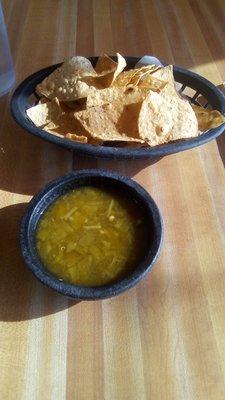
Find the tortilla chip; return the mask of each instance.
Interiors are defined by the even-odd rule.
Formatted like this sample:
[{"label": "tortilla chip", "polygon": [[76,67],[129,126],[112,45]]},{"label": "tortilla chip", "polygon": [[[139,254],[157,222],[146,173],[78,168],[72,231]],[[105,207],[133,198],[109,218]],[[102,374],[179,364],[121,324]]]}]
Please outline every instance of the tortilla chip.
[{"label": "tortilla chip", "polygon": [[111,84],[112,86],[112,84],[119,74],[123,71],[127,64],[125,59],[118,53],[117,54],[117,66],[114,72],[113,77]]},{"label": "tortilla chip", "polygon": [[124,107],[122,104],[117,104],[112,103],[105,105],[96,107],[92,107],[84,111],[79,112],[74,114],[75,118],[81,123],[86,131],[88,131],[90,136],[96,139],[104,141],[133,141],[137,142],[144,143],[144,141],[138,137],[138,128],[137,124],[140,107],[141,103],[139,105],[135,104],[130,105]]},{"label": "tortilla chip", "polygon": [[115,70],[117,66],[117,63],[113,60],[106,54],[102,54],[98,59],[97,63],[95,67],[95,72],[96,70],[97,74],[100,74],[107,71]]},{"label": "tortilla chip", "polygon": [[74,118],[74,114],[73,112],[71,113],[65,113],[60,116],[56,121],[52,121],[44,127],[44,130],[51,133],[58,133],[58,134],[66,136],[68,134],[75,134],[80,136],[89,137],[88,133],[83,126],[78,120]]},{"label": "tortilla chip", "polygon": [[110,103],[117,100],[122,98],[124,94],[124,88],[116,88],[112,87],[104,89],[93,91],[87,95],[86,106],[87,108],[91,107],[100,106],[104,104]]},{"label": "tortilla chip", "polygon": [[173,71],[173,66],[171,65],[169,65],[164,67],[160,67],[155,71],[153,71],[152,75],[157,78],[164,81],[172,83],[174,82]]},{"label": "tortilla chip", "polygon": [[126,66],[126,62],[124,58],[118,53],[117,54],[117,61],[116,66],[112,70],[105,72],[102,73],[96,76],[87,76],[81,79],[81,80],[89,86],[98,89],[103,89],[112,86],[113,83],[117,77],[123,70]]},{"label": "tortilla chip", "polygon": [[100,140],[102,142],[124,142],[131,142],[136,143],[143,144],[146,143],[142,140],[137,138],[134,138],[125,134],[121,134],[114,132],[107,133],[107,132],[100,132],[98,133],[94,133],[93,137],[96,139]]},{"label": "tortilla chip", "polygon": [[62,95],[59,96],[60,100],[60,102],[67,103],[71,103],[78,100],[85,99],[87,96],[91,91],[95,91],[96,89],[95,87],[91,87],[87,84],[78,79],[77,80],[73,82],[73,84],[72,93],[66,92]]},{"label": "tortilla chip", "polygon": [[68,61],[66,65],[64,64],[64,71],[66,66],[67,68],[69,73],[71,69],[71,72],[77,71],[82,77],[83,74],[92,75],[90,74],[96,75],[95,70],[91,62],[88,58],[81,56],[75,56],[68,60]]},{"label": "tortilla chip", "polygon": [[148,66],[146,66],[139,68],[121,72],[114,81],[113,86],[120,87],[122,87],[130,85],[130,84],[134,86],[138,84],[142,77],[146,75],[147,74],[151,73],[157,69],[159,67],[152,65]]},{"label": "tortilla chip", "polygon": [[113,86],[116,87],[123,87],[127,86],[130,82],[131,79],[135,74],[137,70],[133,69],[135,70],[122,71],[117,77],[114,81]]},{"label": "tortilla chip", "polygon": [[91,85],[91,86],[87,83],[84,82],[80,80],[78,80],[74,85],[74,100],[78,100],[83,99],[87,97],[89,93],[96,90],[96,87],[95,87]]},{"label": "tortilla chip", "polygon": [[133,103],[124,105],[123,109],[119,118],[116,126],[118,131],[121,133],[125,132],[128,136],[132,136],[133,138],[140,139],[138,131],[138,121],[141,108],[142,104],[142,101],[138,103]]},{"label": "tortilla chip", "polygon": [[141,81],[139,81],[138,87],[141,89],[146,89],[154,91],[159,91],[163,89],[167,84],[167,82],[165,81],[159,80],[159,79],[154,77],[150,74],[146,75]]},{"label": "tortilla chip", "polygon": [[62,110],[60,106],[59,102],[57,98],[56,98],[51,101],[46,103],[39,104],[30,108],[26,110],[26,112],[28,116],[34,124],[38,127],[43,127],[50,122],[54,120],[57,120],[62,114]]},{"label": "tortilla chip", "polygon": [[88,138],[84,136],[72,133],[65,133],[67,134],[57,132],[57,130],[45,129],[48,133],[50,133],[56,136],[63,138],[65,138],[82,143],[86,143],[88,142]]},{"label": "tortilla chip", "polygon": [[85,136],[74,134],[68,133],[67,135],[66,133],[66,138],[71,140],[83,143],[87,143],[88,142],[88,138]]},{"label": "tortilla chip", "polygon": [[143,102],[142,105],[139,116],[138,126],[140,138],[146,141],[150,146],[154,146],[176,140],[198,136],[198,126],[196,117],[189,103],[177,96],[171,96],[165,88],[159,93],[151,91]]},{"label": "tortilla chip", "polygon": [[172,95],[174,95],[178,96],[178,94],[175,86],[175,82],[173,74],[173,66],[171,65],[167,65],[169,66],[163,67],[158,69],[152,73],[152,76],[158,79],[167,83],[167,85],[165,85],[165,90]]},{"label": "tortilla chip", "polygon": [[147,95],[148,91],[140,89],[136,87],[132,87],[128,88],[124,87],[111,87],[104,89],[100,90],[96,90],[96,91],[89,94],[87,98],[86,106],[87,108],[92,107],[101,106],[105,104],[114,103],[119,103],[124,105],[129,104],[141,102]]},{"label": "tortilla chip", "polygon": [[222,124],[225,123],[225,116],[222,115],[219,111],[206,109],[200,106],[194,105],[192,103],[192,108],[194,111],[198,122],[198,126],[200,131],[206,131],[213,128],[217,127]]},{"label": "tortilla chip", "polygon": [[145,88],[134,87],[130,86],[125,90],[124,95],[123,104],[126,105],[142,102],[146,97],[148,93],[148,90],[143,89]]},{"label": "tortilla chip", "polygon": [[36,87],[36,91],[38,95],[48,97],[46,98],[52,99],[57,96],[59,100],[66,101],[71,101],[77,99],[77,90],[74,86],[79,78],[85,76],[92,76],[97,75],[91,63],[87,58],[78,56],[64,62],[60,67],[56,69]]},{"label": "tortilla chip", "polygon": [[138,85],[145,80],[147,76],[151,75],[154,71],[158,69],[158,67],[154,65],[150,65],[148,66],[144,66],[138,69],[133,76],[132,76],[130,81],[129,84],[134,85]]}]

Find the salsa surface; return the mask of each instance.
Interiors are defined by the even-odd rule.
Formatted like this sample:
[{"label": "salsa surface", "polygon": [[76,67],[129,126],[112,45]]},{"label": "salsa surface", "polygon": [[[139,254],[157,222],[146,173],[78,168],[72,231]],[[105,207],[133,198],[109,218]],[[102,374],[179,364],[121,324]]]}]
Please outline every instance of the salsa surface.
[{"label": "salsa surface", "polygon": [[81,187],[58,198],[44,213],[37,227],[36,240],[37,249],[41,260],[49,271],[64,281],[82,286],[98,286],[115,282],[135,267],[144,255],[147,242],[147,232],[142,211],[135,202],[130,199],[126,199],[115,191],[91,187]]}]

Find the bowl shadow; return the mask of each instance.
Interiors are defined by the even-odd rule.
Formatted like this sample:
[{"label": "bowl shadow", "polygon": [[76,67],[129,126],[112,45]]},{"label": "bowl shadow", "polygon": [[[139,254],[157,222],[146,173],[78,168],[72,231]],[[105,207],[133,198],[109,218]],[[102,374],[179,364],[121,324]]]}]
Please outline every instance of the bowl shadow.
[{"label": "bowl shadow", "polygon": [[[148,166],[150,166],[159,161],[161,157],[136,160],[125,160],[97,159],[93,157],[77,154],[65,149],[61,148],[55,144],[47,142],[28,133],[18,126],[13,120],[9,120],[6,125],[6,129],[4,129],[0,142],[0,166],[1,170],[0,179],[0,189],[8,192],[28,195],[32,195],[41,189],[43,185],[57,177],[75,169],[91,168],[95,168],[99,165],[121,173],[123,173],[125,163],[128,168],[125,168],[126,174],[132,177],[140,171]],[[48,158],[54,160],[51,162],[57,162],[58,168],[54,167],[49,174],[43,174],[42,170],[49,167],[49,163]]]},{"label": "bowl shadow", "polygon": [[[28,133],[14,122],[9,113],[7,108],[5,117],[2,123],[0,142],[0,167],[1,171],[0,178],[0,189],[13,193],[32,195],[38,191],[45,184],[49,181],[71,170],[72,164],[72,152],[58,147],[51,143],[46,142]],[[49,168],[52,164],[54,168]],[[47,170],[47,174],[42,172]]]},{"label": "bowl shadow", "polygon": [[131,178],[135,177],[139,172],[151,166],[160,161],[164,157],[154,157],[145,159],[127,160],[123,160],[99,159],[97,160],[96,158],[79,155],[74,154],[73,161],[73,170],[80,169],[84,169],[88,168],[90,169],[95,168],[99,168],[107,170],[115,171],[119,174],[127,176]]},{"label": "bowl shadow", "polygon": [[25,266],[20,250],[19,235],[20,225],[20,221],[27,205],[26,203],[20,203],[0,209],[0,266],[0,320],[5,321],[20,321],[38,318],[59,312],[80,302],[71,300],[47,288],[36,280],[30,271]]}]

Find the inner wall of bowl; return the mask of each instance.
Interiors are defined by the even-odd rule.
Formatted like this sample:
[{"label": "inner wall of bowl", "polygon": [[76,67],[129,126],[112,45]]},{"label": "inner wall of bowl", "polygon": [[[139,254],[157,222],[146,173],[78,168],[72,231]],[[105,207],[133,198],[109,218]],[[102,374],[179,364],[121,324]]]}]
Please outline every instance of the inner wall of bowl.
[{"label": "inner wall of bowl", "polygon": [[[131,187],[126,185],[121,181],[97,176],[95,177],[81,177],[75,181],[62,182],[62,183],[55,187],[43,197],[33,211],[30,220],[28,230],[28,238],[31,255],[35,263],[37,263],[39,268],[44,269],[49,275],[53,275],[45,268],[43,268],[36,246],[36,230],[39,222],[43,214],[51,204],[61,196],[73,190],[86,186],[99,187],[97,188],[115,190],[120,194],[132,200],[136,203],[137,207],[141,208],[142,212],[145,217],[145,221],[148,225],[148,238],[146,246],[146,250],[139,262],[139,267],[144,269],[146,266],[153,250],[154,236],[154,221],[148,204],[138,192]],[[132,271],[130,271],[128,276],[132,275]]]}]

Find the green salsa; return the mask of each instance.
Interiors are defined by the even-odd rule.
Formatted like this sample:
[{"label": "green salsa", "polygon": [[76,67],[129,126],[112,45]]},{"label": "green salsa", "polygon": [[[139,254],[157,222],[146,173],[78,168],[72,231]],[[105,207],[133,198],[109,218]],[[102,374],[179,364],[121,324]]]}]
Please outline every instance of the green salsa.
[{"label": "green salsa", "polygon": [[38,224],[36,235],[36,245],[41,260],[47,269],[63,281],[83,286],[98,286],[115,282],[128,272],[134,269],[143,256],[146,248],[147,234],[142,211],[135,202],[114,191],[87,186],[71,191],[60,197],[45,211]]}]

